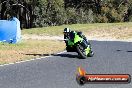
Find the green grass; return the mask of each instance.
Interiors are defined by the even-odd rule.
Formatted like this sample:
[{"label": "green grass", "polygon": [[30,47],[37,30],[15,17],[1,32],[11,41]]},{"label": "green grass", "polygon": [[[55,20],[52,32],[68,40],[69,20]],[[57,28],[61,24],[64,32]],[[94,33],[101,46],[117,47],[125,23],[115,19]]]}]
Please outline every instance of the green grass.
[{"label": "green grass", "polygon": [[73,30],[76,30],[86,32],[89,30],[102,29],[110,29],[114,27],[116,28],[119,27],[117,28],[122,27],[128,27],[128,28],[132,27],[132,22],[127,22],[129,23],[101,23],[87,24],[76,24],[68,25],[54,26],[49,27],[35,28],[30,28],[33,30],[28,29],[26,30],[22,30],[22,34],[29,34],[44,35],[54,35],[59,36],[57,35],[62,35],[63,29],[67,27]]}]

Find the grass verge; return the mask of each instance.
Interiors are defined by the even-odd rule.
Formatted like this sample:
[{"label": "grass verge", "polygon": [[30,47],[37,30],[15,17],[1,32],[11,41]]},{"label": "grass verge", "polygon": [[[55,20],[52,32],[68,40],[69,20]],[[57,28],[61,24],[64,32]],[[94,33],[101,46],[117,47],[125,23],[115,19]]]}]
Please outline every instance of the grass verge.
[{"label": "grass verge", "polygon": [[51,54],[62,51],[64,50],[65,46],[64,42],[52,40],[39,40],[30,38],[33,34],[33,37],[35,37],[39,36],[38,39],[41,35],[41,38],[47,36],[62,36],[63,29],[66,27],[68,27],[72,29],[73,30],[81,31],[85,33],[83,34],[96,38],[106,38],[110,39],[111,38],[120,39],[124,39],[131,38],[132,40],[132,22],[128,22],[130,23],[104,23],[86,24],[77,24],[69,25],[55,26],[49,27],[37,28],[33,28],[30,30],[31,29],[22,30],[22,35],[28,35],[29,38],[25,39],[27,40],[22,40],[22,42],[17,44],[12,44],[0,43],[0,64],[3,64],[16,62],[30,59],[35,58],[46,56],[49,54]]},{"label": "grass verge", "polygon": [[57,52],[63,51],[65,47],[63,42],[59,41],[55,41],[45,40],[41,41],[43,40],[23,40],[21,43],[15,44],[0,43],[0,64],[4,64],[17,62],[20,61],[27,60],[35,58],[37,58],[49,55],[49,54],[53,54]]}]

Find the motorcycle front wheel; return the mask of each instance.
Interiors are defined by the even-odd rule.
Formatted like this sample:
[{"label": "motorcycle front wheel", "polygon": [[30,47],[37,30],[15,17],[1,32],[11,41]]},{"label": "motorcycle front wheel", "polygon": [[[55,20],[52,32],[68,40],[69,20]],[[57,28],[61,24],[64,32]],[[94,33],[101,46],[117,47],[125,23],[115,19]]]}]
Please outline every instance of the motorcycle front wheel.
[{"label": "motorcycle front wheel", "polygon": [[89,51],[91,52],[87,55],[90,57],[93,57],[94,56],[94,52],[93,51]]},{"label": "motorcycle front wheel", "polygon": [[82,59],[86,59],[87,57],[84,47],[80,44],[79,44],[76,46],[77,52],[81,57]]}]

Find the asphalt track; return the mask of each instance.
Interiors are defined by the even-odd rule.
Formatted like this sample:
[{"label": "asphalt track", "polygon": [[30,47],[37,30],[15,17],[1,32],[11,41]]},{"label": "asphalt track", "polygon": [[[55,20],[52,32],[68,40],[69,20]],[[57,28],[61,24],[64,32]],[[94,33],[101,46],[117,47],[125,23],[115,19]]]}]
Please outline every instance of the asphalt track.
[{"label": "asphalt track", "polygon": [[80,59],[76,58],[78,57],[76,53],[64,53],[41,59],[27,62],[10,65],[0,67],[0,88],[132,88],[132,83],[128,84],[86,84],[82,86],[78,85],[76,81],[76,74],[75,76],[78,67],[81,66],[89,73],[92,74],[110,74],[108,73],[117,74],[128,74],[132,75],[132,42],[124,42],[104,41],[91,41],[95,54],[94,57],[91,57],[87,59]]}]

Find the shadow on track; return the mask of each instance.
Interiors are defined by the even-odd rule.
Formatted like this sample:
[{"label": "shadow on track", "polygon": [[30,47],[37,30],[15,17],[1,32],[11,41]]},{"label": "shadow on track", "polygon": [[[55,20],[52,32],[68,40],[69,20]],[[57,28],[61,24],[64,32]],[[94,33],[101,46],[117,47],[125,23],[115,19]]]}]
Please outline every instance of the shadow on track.
[{"label": "shadow on track", "polygon": [[24,55],[35,56],[48,56],[52,54],[26,54]]},{"label": "shadow on track", "polygon": [[[119,52],[122,51],[124,50],[122,50],[115,50]],[[128,50],[129,51],[125,51],[131,53],[132,53],[132,51]]]},{"label": "shadow on track", "polygon": [[54,56],[67,57],[70,58],[76,58],[81,59],[79,55],[67,54],[63,53],[65,54],[26,54],[24,55],[35,56],[51,56],[49,55]]},{"label": "shadow on track", "polygon": [[119,50],[115,50],[118,51],[123,51],[121,50],[117,49]]},{"label": "shadow on track", "polygon": [[132,54],[132,51],[125,51],[127,52],[131,52]]},{"label": "shadow on track", "polygon": [[52,56],[58,56],[62,57],[75,58],[79,58],[79,59],[81,58],[77,55],[69,54],[64,54],[66,53],[62,54],[55,54]]}]

